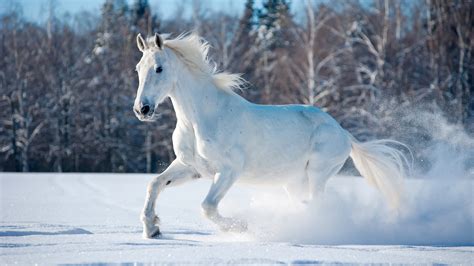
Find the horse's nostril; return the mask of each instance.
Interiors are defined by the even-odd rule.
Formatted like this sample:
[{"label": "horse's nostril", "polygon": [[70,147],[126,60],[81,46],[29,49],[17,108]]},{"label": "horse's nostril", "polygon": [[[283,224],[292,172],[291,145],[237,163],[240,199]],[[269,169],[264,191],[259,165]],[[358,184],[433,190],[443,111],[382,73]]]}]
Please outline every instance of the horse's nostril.
[{"label": "horse's nostril", "polygon": [[143,115],[147,115],[148,114],[150,110],[150,106],[149,105],[145,105],[143,106],[142,106],[140,110]]}]

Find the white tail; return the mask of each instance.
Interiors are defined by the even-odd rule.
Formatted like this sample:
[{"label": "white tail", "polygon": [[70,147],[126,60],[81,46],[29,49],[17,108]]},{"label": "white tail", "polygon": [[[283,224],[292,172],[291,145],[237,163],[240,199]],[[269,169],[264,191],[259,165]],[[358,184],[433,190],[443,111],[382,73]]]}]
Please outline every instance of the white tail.
[{"label": "white tail", "polygon": [[405,166],[409,167],[410,165],[405,155],[398,149],[389,145],[395,145],[402,146],[408,149],[404,144],[397,141],[387,139],[371,141],[363,143],[357,142],[353,137],[352,148],[350,155],[357,169],[360,173],[368,182],[376,187],[387,199],[393,208],[398,209],[400,205],[401,197],[403,193],[403,180],[407,172]]}]

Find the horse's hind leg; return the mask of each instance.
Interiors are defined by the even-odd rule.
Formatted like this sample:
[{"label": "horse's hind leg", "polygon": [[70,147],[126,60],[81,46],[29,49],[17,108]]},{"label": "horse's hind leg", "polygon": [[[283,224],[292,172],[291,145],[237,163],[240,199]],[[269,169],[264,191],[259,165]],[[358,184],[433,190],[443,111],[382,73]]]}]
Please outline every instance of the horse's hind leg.
[{"label": "horse's hind leg", "polygon": [[308,164],[307,172],[309,188],[309,197],[310,201],[320,198],[323,195],[327,181],[333,176],[337,174],[344,164],[345,159],[344,161],[331,164],[323,161],[321,162],[316,161],[310,162]]},{"label": "horse's hind leg", "polygon": [[299,174],[301,175],[295,174],[295,178],[291,179],[288,183],[283,186],[290,202],[294,204],[304,203],[308,201],[308,196],[306,192],[308,191],[308,177],[306,171]]},{"label": "horse's hind leg", "polygon": [[325,189],[326,184],[329,178],[330,178],[338,173],[349,156],[351,149],[350,141],[345,133],[338,128],[330,127],[325,127],[323,132],[318,132],[318,143],[315,143],[312,154],[310,156],[306,169],[310,193],[309,198],[313,200],[322,195]]}]

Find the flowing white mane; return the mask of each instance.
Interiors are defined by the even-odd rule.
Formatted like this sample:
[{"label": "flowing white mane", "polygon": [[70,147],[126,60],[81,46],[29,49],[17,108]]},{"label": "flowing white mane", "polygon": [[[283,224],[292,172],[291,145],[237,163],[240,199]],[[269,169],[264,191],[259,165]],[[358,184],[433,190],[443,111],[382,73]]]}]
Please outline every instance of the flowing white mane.
[{"label": "flowing white mane", "polygon": [[[230,73],[226,72],[219,72],[215,63],[210,60],[208,56],[210,45],[205,39],[194,33],[189,34],[182,34],[173,39],[166,39],[167,35],[160,35],[164,38],[163,43],[165,47],[169,48],[194,72],[209,75],[212,79],[217,88],[230,92],[236,89],[242,89],[247,82],[241,77],[241,74]],[[153,37],[147,40],[149,47],[152,47],[153,41]]]}]

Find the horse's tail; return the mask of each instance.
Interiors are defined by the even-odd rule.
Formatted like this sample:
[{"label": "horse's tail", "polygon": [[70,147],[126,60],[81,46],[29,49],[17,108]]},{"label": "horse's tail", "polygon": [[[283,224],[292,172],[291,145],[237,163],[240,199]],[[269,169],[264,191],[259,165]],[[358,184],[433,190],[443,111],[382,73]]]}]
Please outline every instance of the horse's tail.
[{"label": "horse's tail", "polygon": [[360,173],[368,182],[376,187],[387,199],[392,207],[397,210],[400,207],[401,197],[403,193],[403,180],[406,176],[407,170],[410,166],[409,161],[402,151],[393,146],[399,146],[403,147],[410,151],[406,145],[397,141],[386,139],[370,141],[362,143],[357,141],[352,135],[352,149],[350,155],[357,169]]}]

